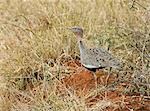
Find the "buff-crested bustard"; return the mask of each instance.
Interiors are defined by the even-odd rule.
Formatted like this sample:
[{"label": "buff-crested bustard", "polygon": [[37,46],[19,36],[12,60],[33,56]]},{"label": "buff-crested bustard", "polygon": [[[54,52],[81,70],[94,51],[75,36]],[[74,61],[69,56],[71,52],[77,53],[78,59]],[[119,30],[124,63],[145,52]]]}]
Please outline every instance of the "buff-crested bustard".
[{"label": "buff-crested bustard", "polygon": [[[80,53],[80,60],[82,65],[86,68],[90,70],[95,72],[97,68],[98,69],[101,69],[107,67],[121,69],[122,65],[119,60],[112,56],[114,55],[111,54],[106,50],[102,48],[87,48],[84,44],[82,40],[83,36],[83,29],[80,27],[74,26],[76,27],[67,28],[70,30],[74,33],[77,39],[79,47]],[[96,78],[95,74],[94,75]]]}]

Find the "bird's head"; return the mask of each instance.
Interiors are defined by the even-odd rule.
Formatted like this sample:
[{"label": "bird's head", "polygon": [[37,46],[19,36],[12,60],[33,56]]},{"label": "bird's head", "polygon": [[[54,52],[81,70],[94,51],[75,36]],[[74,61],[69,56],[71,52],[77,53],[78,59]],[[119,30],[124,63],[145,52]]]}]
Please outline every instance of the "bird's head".
[{"label": "bird's head", "polygon": [[67,28],[70,30],[78,37],[82,38],[83,36],[83,29],[80,27],[74,26],[76,27]]}]

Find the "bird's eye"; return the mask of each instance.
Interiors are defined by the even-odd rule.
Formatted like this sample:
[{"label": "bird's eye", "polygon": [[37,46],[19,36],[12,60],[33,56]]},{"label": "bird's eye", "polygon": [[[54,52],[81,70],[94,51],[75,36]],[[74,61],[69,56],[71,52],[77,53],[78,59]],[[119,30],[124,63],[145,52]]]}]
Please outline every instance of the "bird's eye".
[{"label": "bird's eye", "polygon": [[77,30],[75,27],[74,30]]}]

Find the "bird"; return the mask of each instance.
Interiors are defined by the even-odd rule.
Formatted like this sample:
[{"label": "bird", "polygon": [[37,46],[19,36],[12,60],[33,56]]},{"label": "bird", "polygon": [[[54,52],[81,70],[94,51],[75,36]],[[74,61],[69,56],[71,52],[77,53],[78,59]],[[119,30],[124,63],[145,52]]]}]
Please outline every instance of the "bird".
[{"label": "bird", "polygon": [[83,34],[84,32],[82,28],[78,26],[73,26],[75,27],[69,27],[68,29],[72,31],[75,35],[77,39],[78,44],[80,53],[80,60],[82,65],[87,69],[91,71],[96,72],[97,69],[102,69],[107,67],[111,68],[115,68],[120,69],[122,68],[122,66],[121,62],[110,53],[106,50],[101,47],[101,48],[98,47],[94,48],[88,48],[83,42]]}]

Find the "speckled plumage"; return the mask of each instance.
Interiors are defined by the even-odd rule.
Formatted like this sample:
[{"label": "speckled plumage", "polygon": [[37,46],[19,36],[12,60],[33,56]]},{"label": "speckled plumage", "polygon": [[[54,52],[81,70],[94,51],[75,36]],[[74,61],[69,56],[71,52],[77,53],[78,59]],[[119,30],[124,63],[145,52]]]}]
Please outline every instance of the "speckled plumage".
[{"label": "speckled plumage", "polygon": [[91,49],[85,48],[80,48],[80,45],[82,41],[81,40],[79,44],[80,52],[80,56],[82,65],[88,68],[101,68],[110,67],[117,68],[121,68],[121,65],[119,61],[115,58],[107,51],[101,48],[89,48]]},{"label": "speckled plumage", "polygon": [[89,69],[96,69],[108,67],[116,68],[120,69],[121,68],[121,64],[120,64],[119,60],[118,60],[114,57],[107,51],[102,48],[87,48],[84,44],[82,40],[83,33],[83,29],[79,27],[75,27],[71,28],[71,29],[77,37],[78,38],[78,42],[80,51],[80,54],[81,64],[85,67]]}]

